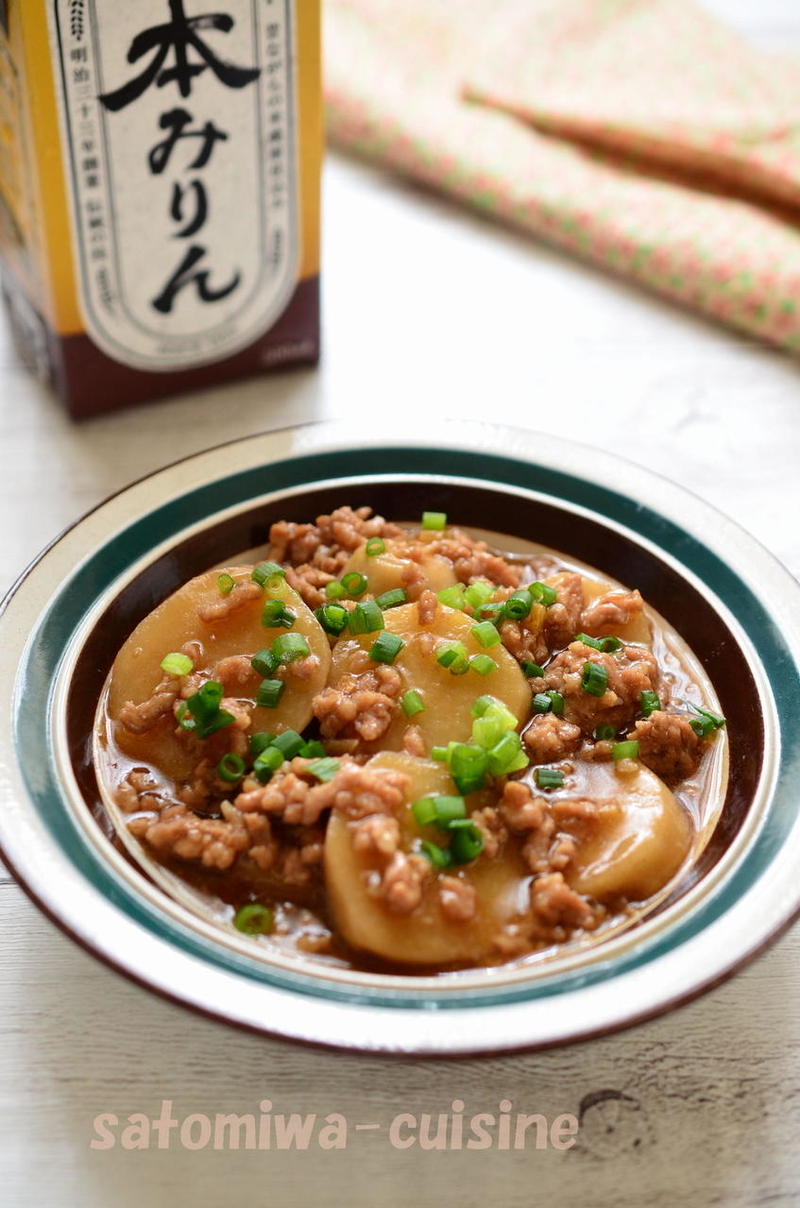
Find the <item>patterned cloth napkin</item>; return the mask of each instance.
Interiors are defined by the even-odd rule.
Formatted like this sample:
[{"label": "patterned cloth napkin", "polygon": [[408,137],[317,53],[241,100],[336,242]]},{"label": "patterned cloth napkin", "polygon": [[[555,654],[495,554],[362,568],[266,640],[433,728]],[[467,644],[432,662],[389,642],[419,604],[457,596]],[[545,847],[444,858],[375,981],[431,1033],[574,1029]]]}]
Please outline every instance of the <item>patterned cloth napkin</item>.
[{"label": "patterned cloth napkin", "polygon": [[337,144],[384,163],[491,214],[744,331],[800,352],[800,63],[753,48],[688,0],[495,0],[490,6],[479,0],[326,0],[326,88],[330,137]]}]

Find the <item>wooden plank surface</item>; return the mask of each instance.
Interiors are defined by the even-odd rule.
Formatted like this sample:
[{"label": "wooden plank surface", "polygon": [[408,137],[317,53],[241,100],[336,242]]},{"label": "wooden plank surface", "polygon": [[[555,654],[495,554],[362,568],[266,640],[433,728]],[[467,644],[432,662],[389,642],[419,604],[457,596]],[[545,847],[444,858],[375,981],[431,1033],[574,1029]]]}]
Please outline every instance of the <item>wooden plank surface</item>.
[{"label": "wooden plank surface", "polygon": [[[0,898],[0,1199],[11,1206],[232,1206],[389,1205],[560,1205],[600,1208],[790,1205],[800,1202],[800,1161],[795,1137],[800,1119],[800,936],[796,930],[746,972],[678,1013],[613,1038],[548,1053],[483,1061],[388,1061],[306,1050],[233,1032],[160,1001],[94,962],[41,917],[5,873]],[[326,180],[325,302],[326,350],[324,367],[209,392],[75,426],[21,369],[0,327],[1,590],[54,533],[109,492],[171,459],[247,432],[318,418],[367,416],[376,405],[418,429],[429,413],[498,419],[608,447],[680,482],[742,522],[798,575],[800,563],[800,376],[797,363],[643,295],[638,291],[360,166],[332,158]],[[90,1149],[94,1118],[102,1112],[156,1116],[170,1099],[177,1115],[254,1112],[269,1099],[275,1113],[343,1113],[351,1126],[346,1150],[224,1151]],[[395,1115],[448,1112],[453,1100],[464,1100],[466,1114],[496,1113],[502,1099],[521,1112],[580,1116],[578,1143],[568,1150],[398,1150],[386,1132]],[[800,13],[791,0],[714,0],[712,7],[767,44],[800,46]],[[381,1126],[356,1132],[358,1122]]]}]

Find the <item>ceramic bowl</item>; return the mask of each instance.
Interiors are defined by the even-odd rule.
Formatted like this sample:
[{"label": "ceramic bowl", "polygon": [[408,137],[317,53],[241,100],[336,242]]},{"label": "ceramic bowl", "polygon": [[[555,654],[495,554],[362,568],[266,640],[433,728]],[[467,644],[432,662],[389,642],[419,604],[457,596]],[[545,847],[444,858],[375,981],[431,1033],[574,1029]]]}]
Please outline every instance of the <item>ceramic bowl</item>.
[{"label": "ceramic bowl", "polygon": [[[450,1055],[541,1047],[606,1033],[667,1010],[720,981],[774,939],[800,911],[800,821],[797,810],[800,757],[800,586],[745,532],[685,491],[620,459],[546,436],[487,425],[439,426],[423,439],[357,432],[338,425],[316,425],[242,439],[179,462],[118,493],[71,528],[34,562],[6,599],[0,622],[0,683],[13,723],[0,731],[0,844],[2,854],[29,895],[69,935],[116,969],[164,996],[230,1023],[305,1042],[383,1052]],[[125,855],[113,838],[99,798],[90,756],[94,710],[116,650],[140,619],[187,578],[264,542],[274,519],[307,519],[344,502],[370,505],[389,517],[417,516],[423,509],[446,511],[455,522],[548,545],[640,590],[694,650],[713,684],[728,722],[730,769],[716,830],[697,861],[644,921],[596,945],[568,947],[556,959],[434,977],[400,977],[322,966],[309,957],[255,953],[251,940],[228,934],[173,900]]]}]

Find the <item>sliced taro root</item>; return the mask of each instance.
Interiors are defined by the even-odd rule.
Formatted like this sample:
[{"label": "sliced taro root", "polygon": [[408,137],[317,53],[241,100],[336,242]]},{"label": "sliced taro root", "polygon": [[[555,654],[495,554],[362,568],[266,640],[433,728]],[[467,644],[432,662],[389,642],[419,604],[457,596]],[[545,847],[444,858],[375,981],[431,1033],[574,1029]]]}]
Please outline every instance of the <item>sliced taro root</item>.
[{"label": "sliced taro root", "polygon": [[[251,730],[277,733],[287,729],[302,731],[312,717],[312,700],[326,682],[330,665],[329,640],[311,611],[283,579],[273,580],[261,591],[250,593],[252,567],[241,566],[207,572],[191,580],[161,603],[136,628],[119,651],[112,670],[107,711],[113,725],[115,741],[126,755],[155,767],[176,782],[189,777],[201,754],[200,741],[179,733],[172,706],[146,733],[133,733],[119,720],[127,701],[137,705],[148,700],[166,677],[159,664],[166,654],[180,650],[189,643],[199,643],[203,654],[195,659],[194,673],[208,680],[221,660],[239,655],[252,656],[271,645],[278,635],[290,632],[304,636],[314,661],[308,665],[308,676],[293,675],[291,667],[275,673],[287,682],[277,708],[252,708]],[[231,575],[236,585],[228,598],[232,600],[237,589],[246,598],[226,615],[203,621],[201,613],[212,612],[223,598],[218,585],[219,573]],[[263,627],[262,608],[269,599],[279,599],[296,617],[292,627]],[[225,695],[253,707],[262,676],[251,670],[244,680],[228,686]],[[214,737],[214,750],[225,745],[223,738]]]}]

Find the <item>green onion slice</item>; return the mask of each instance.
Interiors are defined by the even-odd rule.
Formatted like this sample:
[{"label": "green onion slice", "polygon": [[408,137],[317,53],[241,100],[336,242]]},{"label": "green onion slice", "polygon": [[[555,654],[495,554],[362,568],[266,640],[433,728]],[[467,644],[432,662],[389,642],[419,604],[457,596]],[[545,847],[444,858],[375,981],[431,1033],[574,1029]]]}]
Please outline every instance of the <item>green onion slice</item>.
[{"label": "green onion slice", "polygon": [[332,780],[340,769],[340,765],[339,760],[333,757],[319,758],[308,764],[304,770],[322,782],[328,782]]},{"label": "green onion slice", "polygon": [[657,692],[650,690],[643,690],[640,695],[640,705],[642,714],[645,718],[650,716],[653,712],[661,709],[661,702]]},{"label": "green onion slice", "polygon": [[395,588],[387,591],[379,595],[375,598],[375,602],[381,610],[390,609],[406,602],[407,598],[407,594],[405,590],[401,588]]},{"label": "green onion slice", "polygon": [[485,653],[473,656],[469,660],[469,665],[470,669],[483,676],[487,675],[498,668],[497,662]]},{"label": "green onion slice", "polygon": [[598,698],[604,696],[607,690],[608,682],[608,673],[606,668],[598,663],[587,661],[583,666],[581,686],[584,691]]},{"label": "green onion slice", "polygon": [[470,862],[480,854],[484,846],[482,833],[476,824],[469,819],[454,821],[449,828],[452,834],[450,849],[450,856],[453,863],[462,864]]},{"label": "green onion slice", "polygon": [[348,617],[348,610],[339,604],[330,602],[313,611],[315,616],[325,632],[337,636],[342,633],[347,625]]},{"label": "green onion slice", "polygon": [[267,678],[271,676],[279,664],[279,661],[275,654],[269,649],[263,649],[255,654],[251,659],[251,665],[256,672],[263,678]]},{"label": "green onion slice", "polygon": [[219,779],[227,783],[236,783],[244,776],[246,769],[246,763],[240,755],[230,752],[222,756],[217,765],[216,772]]},{"label": "green onion slice", "polygon": [[235,581],[231,575],[226,572],[218,574],[217,582],[218,588],[223,597],[229,595],[235,585]]},{"label": "green onion slice", "polygon": [[457,743],[448,752],[447,760],[451,776],[460,793],[464,795],[481,790],[485,785],[486,774],[489,767],[489,763],[486,751],[478,745]]},{"label": "green onion slice", "polygon": [[266,602],[262,610],[261,623],[263,627],[268,628],[284,627],[288,629],[292,627],[296,619],[296,614],[285,606],[282,600],[273,599]]},{"label": "green onion slice", "polygon": [[490,621],[482,621],[472,626],[471,631],[472,636],[477,640],[482,647],[489,649],[500,642],[500,635],[495,625]]},{"label": "green onion slice", "polygon": [[367,590],[368,582],[367,577],[358,572],[353,571],[344,575],[341,580],[341,584],[347,594],[353,597],[360,597]]},{"label": "green onion slice", "polygon": [[249,749],[251,756],[257,757],[274,742],[276,735],[272,733],[262,732],[254,732],[249,739]]},{"label": "green onion slice", "polygon": [[447,515],[443,512],[424,511],[422,515],[421,522],[422,529],[426,531],[441,531],[445,529],[447,522]]},{"label": "green onion slice", "polygon": [[509,731],[488,751],[488,767],[491,774],[495,776],[505,775],[509,772],[511,765],[516,762],[521,750],[521,740],[516,731]]},{"label": "green onion slice", "polygon": [[537,767],[534,773],[536,784],[540,789],[559,788],[563,786],[564,782],[564,773],[557,769],[545,767]]},{"label": "green onion slice", "polygon": [[624,759],[635,759],[639,757],[639,742],[634,740],[629,740],[620,742],[614,744],[611,749],[612,759],[616,761]]},{"label": "green onion slice", "polygon": [[180,652],[170,652],[162,660],[160,664],[161,669],[166,673],[170,675],[182,677],[190,674],[194,667],[192,659]]},{"label": "green onion slice", "polygon": [[557,590],[545,583],[538,581],[531,584],[527,589],[535,603],[541,603],[548,607],[557,602]]},{"label": "green onion slice", "polygon": [[433,866],[440,869],[448,867],[451,863],[451,858],[449,850],[424,839],[421,843],[421,851],[430,861]]},{"label": "green onion slice", "polygon": [[241,907],[236,911],[233,921],[237,930],[249,935],[268,934],[272,931],[274,923],[274,913],[270,908],[256,903],[251,903]]},{"label": "green onion slice", "polygon": [[258,689],[256,696],[256,706],[263,708],[276,708],[279,703],[285,689],[285,685],[284,681],[276,679],[264,679]]},{"label": "green onion slice", "polygon": [[253,764],[253,775],[262,783],[268,782],[276,771],[282,766],[284,759],[283,753],[271,744],[257,756]]},{"label": "green onion slice", "polygon": [[392,664],[400,651],[405,645],[405,641],[397,635],[383,630],[375,641],[369,651],[369,657],[373,661],[388,665]]},{"label": "green onion slice", "polygon": [[534,694],[532,701],[532,711],[537,714],[545,714],[551,711],[552,707],[552,701],[548,692],[543,692]]},{"label": "green onion slice", "polygon": [[530,593],[526,590],[517,590],[503,603],[501,611],[503,617],[516,621],[521,620],[528,616],[531,611],[533,601]]},{"label": "green onion slice", "polygon": [[265,561],[256,565],[251,572],[251,579],[263,587],[270,581],[279,578],[285,578],[285,569],[276,563],[271,561]]},{"label": "green onion slice", "polygon": [[275,737],[271,744],[273,748],[279,750],[286,760],[290,760],[300,753],[301,749],[304,745],[304,740],[296,730],[288,729]]},{"label": "green onion slice", "polygon": [[350,613],[348,620],[350,631],[354,634],[361,634],[374,632],[385,629],[385,624],[381,608],[375,600],[368,600],[357,603]]},{"label": "green onion slice", "polygon": [[326,751],[324,745],[318,740],[309,740],[304,742],[298,753],[305,758],[321,758],[326,757]]},{"label": "green onion slice", "polygon": [[537,678],[544,675],[544,669],[537,664],[529,660],[523,660],[521,664],[521,668],[524,674],[530,678]]},{"label": "green onion slice", "polygon": [[[494,594],[497,586],[484,580],[477,580],[467,586],[464,592],[464,600],[473,609],[479,608],[487,603]],[[497,608],[502,607],[498,602]]]},{"label": "green onion slice", "polygon": [[332,580],[326,584],[325,591],[326,599],[331,600],[342,599],[348,594],[342,584],[336,580]]},{"label": "green onion slice", "polygon": [[425,710],[425,705],[421,695],[418,691],[413,689],[405,692],[401,699],[401,706],[404,712],[407,717],[412,717]]},{"label": "green onion slice", "polygon": [[595,739],[600,741],[609,740],[616,738],[617,731],[612,725],[600,725],[592,732]]},{"label": "green onion slice", "polygon": [[309,657],[310,649],[305,637],[298,633],[279,634],[272,643],[271,651],[279,663],[287,664],[301,658]]},{"label": "green onion slice", "polygon": [[366,557],[374,557],[383,554],[386,548],[384,540],[379,537],[374,537],[367,540],[365,548]]},{"label": "green onion slice", "polygon": [[459,609],[463,609],[465,602],[465,592],[462,584],[457,584],[444,588],[437,593],[437,598],[439,602],[448,607]]}]

